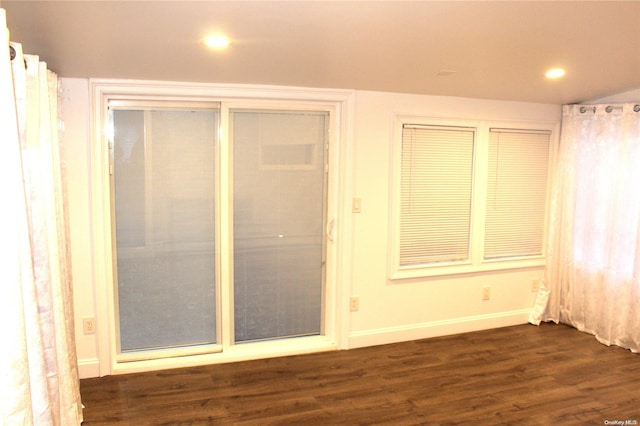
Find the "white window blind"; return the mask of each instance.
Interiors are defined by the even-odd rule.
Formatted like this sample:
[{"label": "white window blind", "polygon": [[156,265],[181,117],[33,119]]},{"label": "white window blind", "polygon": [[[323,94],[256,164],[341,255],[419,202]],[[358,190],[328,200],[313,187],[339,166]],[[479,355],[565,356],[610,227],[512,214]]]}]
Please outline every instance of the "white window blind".
[{"label": "white window blind", "polygon": [[408,266],[441,262],[450,262],[463,261],[469,259],[474,142],[475,130],[471,128],[419,126],[404,124],[402,132],[401,169],[401,189],[399,266]]},{"label": "white window blind", "polygon": [[542,255],[543,251],[550,138],[550,132],[502,129],[491,129],[489,136],[489,158],[484,250],[484,259]]}]

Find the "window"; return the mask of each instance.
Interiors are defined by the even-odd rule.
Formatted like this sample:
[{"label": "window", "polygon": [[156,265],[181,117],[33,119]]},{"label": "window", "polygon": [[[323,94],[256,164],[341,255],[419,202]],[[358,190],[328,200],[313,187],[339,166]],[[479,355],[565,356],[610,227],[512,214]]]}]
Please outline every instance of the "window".
[{"label": "window", "polygon": [[397,117],[397,148],[394,154],[394,178],[392,216],[391,278],[395,279],[543,265],[548,178],[555,123],[532,124],[475,122],[456,120],[421,120],[414,117]]},{"label": "window", "polygon": [[400,265],[404,266],[431,263],[465,261],[469,259],[470,224],[472,195],[473,153],[475,130],[468,128],[453,128],[404,125],[402,135],[400,241]]},{"label": "window", "polygon": [[317,141],[324,137],[324,117],[313,113],[296,114],[294,120],[288,111],[268,114],[258,114],[257,112],[254,126],[259,129],[260,170],[311,170],[317,167],[318,160],[321,156],[321,152],[317,150]]},{"label": "window", "polygon": [[544,233],[550,133],[537,131],[504,129],[490,129],[489,142],[486,218],[485,225],[484,259],[496,259],[520,256],[539,256],[543,254]]}]

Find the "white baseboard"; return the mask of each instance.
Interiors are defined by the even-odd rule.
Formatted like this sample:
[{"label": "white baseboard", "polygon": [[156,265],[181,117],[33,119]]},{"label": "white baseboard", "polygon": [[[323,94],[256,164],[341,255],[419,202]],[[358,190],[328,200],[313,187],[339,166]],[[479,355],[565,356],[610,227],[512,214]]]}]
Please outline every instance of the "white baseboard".
[{"label": "white baseboard", "polygon": [[96,358],[90,358],[86,359],[78,359],[78,370],[79,378],[81,379],[99,377],[100,375],[99,360]]},{"label": "white baseboard", "polygon": [[524,309],[491,314],[467,317],[402,326],[352,332],[348,335],[348,349],[387,344],[443,336],[523,324],[527,324],[530,309]]},{"label": "white baseboard", "polygon": [[[528,323],[530,309],[517,310],[485,315],[474,316],[402,326],[352,332],[348,338],[348,349],[394,343],[483,330],[523,324]],[[307,350],[294,352],[290,351],[254,354],[239,354],[227,353],[224,359],[208,360],[193,365],[210,364],[220,362],[231,362],[259,358],[267,356],[280,356],[314,352],[320,350],[336,350],[335,345]],[[78,368],[80,379],[100,377],[100,366],[97,358],[78,359]],[[115,371],[114,374],[120,374],[130,372],[147,371],[163,367],[157,366],[153,368],[136,368],[132,365],[128,365],[120,371]],[[178,365],[167,365],[163,368],[172,368]],[[165,360],[156,360],[155,362],[168,362]]]}]

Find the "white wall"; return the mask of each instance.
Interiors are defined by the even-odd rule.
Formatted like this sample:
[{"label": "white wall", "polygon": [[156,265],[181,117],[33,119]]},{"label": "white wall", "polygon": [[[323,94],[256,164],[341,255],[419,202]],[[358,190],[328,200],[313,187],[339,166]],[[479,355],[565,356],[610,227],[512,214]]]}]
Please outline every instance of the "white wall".
[{"label": "white wall", "polygon": [[[362,198],[362,211],[343,223],[352,224],[352,229],[341,229],[341,238],[351,238],[353,250],[353,264],[346,267],[352,274],[340,274],[340,284],[351,289],[337,292],[360,297],[360,309],[344,320],[349,322],[338,327],[348,335],[338,337],[350,348],[525,323],[535,295],[531,290],[532,280],[542,278],[542,268],[460,275],[454,277],[404,280],[391,282],[387,278],[387,254],[388,248],[390,160],[394,113],[445,118],[523,121],[560,121],[561,106],[456,98],[369,92],[356,92],[354,124],[352,176],[345,178],[355,186],[346,192]],[[89,81],[82,79],[62,79],[63,87],[62,111],[66,129],[64,136],[70,211],[77,348],[81,377],[98,376],[98,364],[97,336],[82,334],[82,317],[95,317],[95,293],[91,254],[91,192],[89,184]],[[491,286],[491,301],[482,301],[482,286]]]},{"label": "white wall", "polygon": [[96,317],[95,302],[94,275],[90,253],[92,248],[91,233],[91,192],[89,184],[90,142],[89,82],[85,79],[75,79],[63,78],[62,83],[62,94],[60,114],[65,124],[62,142],[65,173],[68,195],[68,210],[70,226],[73,290],[77,354],[81,377],[98,377],[98,356],[96,335],[85,335],[83,331],[82,318]]},{"label": "white wall", "polygon": [[602,98],[584,103],[615,103],[636,102],[640,102],[640,88],[632,90]]},{"label": "white wall", "polygon": [[[525,323],[535,294],[531,292],[532,280],[542,278],[542,268],[486,273],[466,274],[453,277],[388,281],[387,260],[388,253],[390,162],[394,114],[475,120],[544,121],[559,122],[561,111],[560,106],[457,98],[370,92],[357,92],[355,108],[355,134],[354,195],[362,198],[362,212],[354,217],[353,241],[354,251],[352,294],[360,297],[360,310],[352,314],[349,341],[351,347],[355,347],[516,324]],[[482,302],[482,290],[484,286],[491,286],[491,300]]]}]

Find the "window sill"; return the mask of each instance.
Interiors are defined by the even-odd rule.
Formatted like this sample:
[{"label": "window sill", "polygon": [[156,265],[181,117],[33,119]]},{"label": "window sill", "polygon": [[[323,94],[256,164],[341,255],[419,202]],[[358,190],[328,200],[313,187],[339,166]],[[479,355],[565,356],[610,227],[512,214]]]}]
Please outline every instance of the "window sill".
[{"label": "window sill", "polygon": [[487,272],[509,270],[544,267],[546,263],[545,257],[533,257],[529,258],[490,260],[484,261],[480,264],[462,263],[444,265],[400,267],[395,267],[388,278],[392,281],[397,281],[420,278],[441,277],[464,274],[483,273]]}]

